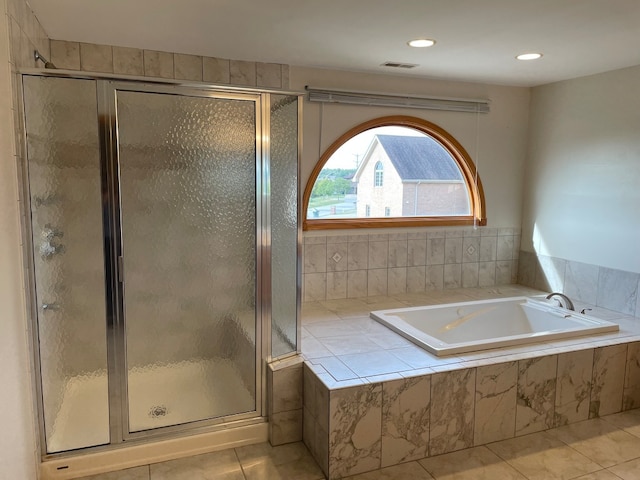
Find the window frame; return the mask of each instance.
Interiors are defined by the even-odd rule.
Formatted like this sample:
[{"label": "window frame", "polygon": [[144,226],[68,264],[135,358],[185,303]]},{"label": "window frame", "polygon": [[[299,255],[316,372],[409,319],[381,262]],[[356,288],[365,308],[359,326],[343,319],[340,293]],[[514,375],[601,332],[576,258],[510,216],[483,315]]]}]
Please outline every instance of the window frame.
[{"label": "window frame", "polygon": [[[338,138],[322,155],[316,164],[305,186],[302,205],[303,230],[318,230],[368,228],[386,228],[432,226],[458,226],[475,225],[482,226],[487,224],[484,194],[482,184],[473,161],[462,145],[449,133],[434,123],[416,117],[400,115],[395,115],[376,118],[360,124],[350,129]],[[470,202],[471,215],[443,216],[391,217],[342,218],[336,219],[308,219],[307,214],[311,193],[319,175],[325,164],[340,147],[354,136],[371,129],[386,126],[401,126],[415,129],[437,140],[449,153],[453,158],[461,171]]]}]

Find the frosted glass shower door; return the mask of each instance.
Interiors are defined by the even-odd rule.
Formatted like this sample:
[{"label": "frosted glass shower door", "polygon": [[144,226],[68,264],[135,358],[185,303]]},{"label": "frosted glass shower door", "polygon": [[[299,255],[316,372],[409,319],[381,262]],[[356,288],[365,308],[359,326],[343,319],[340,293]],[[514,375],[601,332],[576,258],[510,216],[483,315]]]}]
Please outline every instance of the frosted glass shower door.
[{"label": "frosted glass shower door", "polygon": [[37,343],[41,381],[40,388],[46,453],[53,453],[85,447],[110,443],[107,365],[107,333],[103,237],[103,216],[101,189],[101,169],[95,81],[88,80],[23,76],[23,88],[32,243]]},{"label": "frosted glass shower door", "polygon": [[270,153],[271,247],[271,284],[275,287],[272,291],[272,357],[278,357],[296,351],[298,339],[297,318],[297,295],[299,280],[297,268],[298,228],[298,121],[298,100],[296,96],[277,95],[271,94]]},{"label": "frosted glass shower door", "polygon": [[187,96],[161,91],[138,91],[116,90],[118,149],[122,243],[123,309],[126,351],[126,384],[129,433],[209,419],[218,419],[256,411],[256,237],[257,157],[257,97],[246,95]]}]

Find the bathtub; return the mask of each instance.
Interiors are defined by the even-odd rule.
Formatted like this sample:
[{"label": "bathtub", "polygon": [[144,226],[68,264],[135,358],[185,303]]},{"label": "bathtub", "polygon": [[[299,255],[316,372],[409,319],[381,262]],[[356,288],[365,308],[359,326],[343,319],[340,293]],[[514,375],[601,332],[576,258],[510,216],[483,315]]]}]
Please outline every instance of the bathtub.
[{"label": "bathtub", "polygon": [[509,346],[541,342],[556,339],[563,339],[593,334],[619,331],[619,326],[614,323],[576,312],[557,307],[542,299],[523,297],[508,298],[376,311],[370,313],[371,317],[435,355],[442,356]]}]

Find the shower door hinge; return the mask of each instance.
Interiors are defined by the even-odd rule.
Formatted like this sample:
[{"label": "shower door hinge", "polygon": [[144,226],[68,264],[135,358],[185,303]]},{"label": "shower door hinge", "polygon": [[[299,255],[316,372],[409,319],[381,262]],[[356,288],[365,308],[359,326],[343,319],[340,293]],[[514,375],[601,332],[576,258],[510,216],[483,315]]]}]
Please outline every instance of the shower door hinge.
[{"label": "shower door hinge", "polygon": [[123,258],[122,256],[118,256],[117,260],[118,280],[121,284],[123,281]]}]

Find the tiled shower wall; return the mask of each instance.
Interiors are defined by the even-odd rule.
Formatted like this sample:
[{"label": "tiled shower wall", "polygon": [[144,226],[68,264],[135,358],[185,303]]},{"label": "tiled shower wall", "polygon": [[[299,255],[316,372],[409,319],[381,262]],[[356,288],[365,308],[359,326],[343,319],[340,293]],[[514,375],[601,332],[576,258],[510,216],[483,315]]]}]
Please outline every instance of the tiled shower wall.
[{"label": "tiled shower wall", "polygon": [[55,40],[51,40],[51,60],[58,69],[87,71],[123,75],[141,76],[252,87],[283,89],[289,89],[289,65],[243,61],[141,49]]},{"label": "tiled shower wall", "polygon": [[406,233],[357,233],[336,235],[331,233],[305,233],[303,249],[303,301],[315,301],[443,290],[452,288],[485,287],[515,283],[543,290],[564,292],[573,299],[626,314],[640,317],[640,274],[520,251],[520,228],[464,228],[439,229],[427,228]]},{"label": "tiled shower wall", "polygon": [[517,283],[546,291],[557,291],[566,293],[571,299],[580,301],[626,314],[640,317],[640,273],[636,273],[619,270],[552,257],[521,251],[519,258],[519,269]]},{"label": "tiled shower wall", "polygon": [[7,0],[7,5],[6,20],[8,24],[10,35],[10,58],[13,72],[22,67],[35,67],[34,50],[36,49],[44,56],[48,59],[50,54],[49,39],[40,23],[24,0]]},{"label": "tiled shower wall", "polygon": [[405,233],[356,234],[342,235],[307,233],[304,238],[303,253],[303,301],[312,301],[407,293],[417,293],[433,290],[486,286],[516,283],[517,277],[520,240],[520,228],[509,228],[466,227],[440,229],[426,228]]}]

